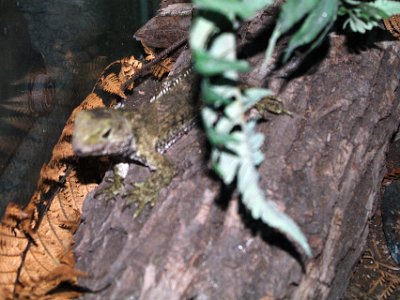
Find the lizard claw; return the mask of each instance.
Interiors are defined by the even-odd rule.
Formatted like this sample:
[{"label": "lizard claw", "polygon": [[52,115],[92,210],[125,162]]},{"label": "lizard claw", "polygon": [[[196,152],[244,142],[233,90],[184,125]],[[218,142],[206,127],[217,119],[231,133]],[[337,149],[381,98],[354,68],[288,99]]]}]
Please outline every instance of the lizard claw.
[{"label": "lizard claw", "polygon": [[133,219],[137,218],[141,213],[146,205],[148,204],[152,207],[154,206],[158,198],[159,189],[155,189],[153,185],[148,182],[142,182],[140,183],[136,183],[133,185],[134,189],[127,200],[126,204],[129,205],[133,203],[137,204]]},{"label": "lizard claw", "polygon": [[162,165],[162,173],[155,171],[146,181],[133,184],[133,191],[130,193],[126,202],[127,205],[134,203],[138,204],[137,205],[136,210],[134,214],[134,218],[138,217],[144,208],[148,203],[152,208],[158,199],[159,193],[161,189],[169,184],[175,174],[175,171],[169,163],[165,162]]}]

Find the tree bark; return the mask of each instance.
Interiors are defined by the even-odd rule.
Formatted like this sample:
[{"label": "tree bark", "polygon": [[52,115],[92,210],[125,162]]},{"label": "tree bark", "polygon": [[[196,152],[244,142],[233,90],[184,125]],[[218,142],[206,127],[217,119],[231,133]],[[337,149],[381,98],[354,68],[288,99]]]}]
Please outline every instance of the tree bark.
[{"label": "tree bark", "polygon": [[[283,71],[270,72],[262,68],[262,53],[250,58],[256,69],[244,79],[258,86],[267,81],[294,117],[269,115],[268,121],[259,125],[258,130],[267,136],[263,150],[267,157],[260,167],[261,184],[267,196],[277,202],[287,214],[297,222],[307,237],[313,251],[313,258],[305,261],[289,241],[263,224],[253,221],[240,203],[237,193],[222,187],[206,166],[208,152],[203,133],[197,128],[193,129],[166,153],[179,172],[170,185],[163,189],[155,207],[148,209],[136,220],[132,220],[134,208],[123,209],[125,201],[120,195],[111,196],[104,190],[110,185],[108,173],[97,191],[87,198],[84,205],[84,219],[76,235],[76,253],[79,269],[89,272],[90,277],[80,280],[82,285],[99,292],[85,295],[85,299],[318,299],[338,299],[343,293],[354,265],[362,252],[368,232],[368,221],[373,213],[384,170],[385,153],[389,141],[399,124],[400,117],[398,79],[400,44],[388,41],[380,42],[357,53],[349,50],[344,37],[331,34],[330,43],[312,55],[310,67],[304,67],[287,79]],[[122,188],[129,189],[131,183],[146,177],[150,171],[132,163]]]}]

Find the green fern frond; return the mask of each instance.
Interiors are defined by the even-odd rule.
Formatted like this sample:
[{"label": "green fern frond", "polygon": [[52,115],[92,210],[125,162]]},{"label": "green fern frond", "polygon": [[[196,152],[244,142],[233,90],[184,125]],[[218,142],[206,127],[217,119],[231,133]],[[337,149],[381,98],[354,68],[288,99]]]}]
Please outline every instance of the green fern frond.
[{"label": "green fern frond", "polygon": [[[307,255],[311,257],[311,250],[304,235],[296,223],[283,212],[281,212],[273,201],[267,199],[259,185],[259,176],[257,168],[264,158],[260,148],[264,141],[264,136],[255,131],[255,121],[247,122],[245,115],[248,110],[264,97],[272,95],[268,89],[250,88],[243,91],[239,88],[238,79],[238,72],[249,71],[249,64],[245,61],[236,58],[236,42],[234,32],[223,32],[212,20],[197,16],[191,31],[190,43],[193,53],[195,69],[203,78],[201,86],[206,105],[202,110],[202,116],[207,136],[212,146],[211,158],[214,169],[225,184],[230,184],[236,179],[238,189],[243,203],[250,212],[253,218],[258,219],[281,232],[300,245]],[[255,7],[262,7],[273,1],[253,1],[254,6],[249,5],[250,1],[213,1],[199,0],[194,2],[201,8],[220,12],[233,22],[238,18],[244,18],[256,13]]]}]

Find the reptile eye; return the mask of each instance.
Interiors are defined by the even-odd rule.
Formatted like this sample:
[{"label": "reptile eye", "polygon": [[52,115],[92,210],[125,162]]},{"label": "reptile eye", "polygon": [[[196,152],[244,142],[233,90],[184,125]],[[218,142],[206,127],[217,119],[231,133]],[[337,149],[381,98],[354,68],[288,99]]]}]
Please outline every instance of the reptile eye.
[{"label": "reptile eye", "polygon": [[102,136],[102,138],[106,139],[107,138],[108,138],[111,132],[111,128],[107,130]]}]

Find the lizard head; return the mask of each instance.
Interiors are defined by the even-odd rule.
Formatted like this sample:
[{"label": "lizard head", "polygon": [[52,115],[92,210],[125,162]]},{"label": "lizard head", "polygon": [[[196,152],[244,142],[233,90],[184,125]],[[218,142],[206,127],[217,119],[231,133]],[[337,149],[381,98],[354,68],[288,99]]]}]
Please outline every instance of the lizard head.
[{"label": "lizard head", "polygon": [[136,148],[135,146],[136,142],[132,132],[132,125],[124,116],[120,111],[109,109],[95,109],[93,110],[80,112],[77,116],[75,122],[74,130],[72,138],[72,145],[75,152],[78,156],[118,155],[124,154]]}]

